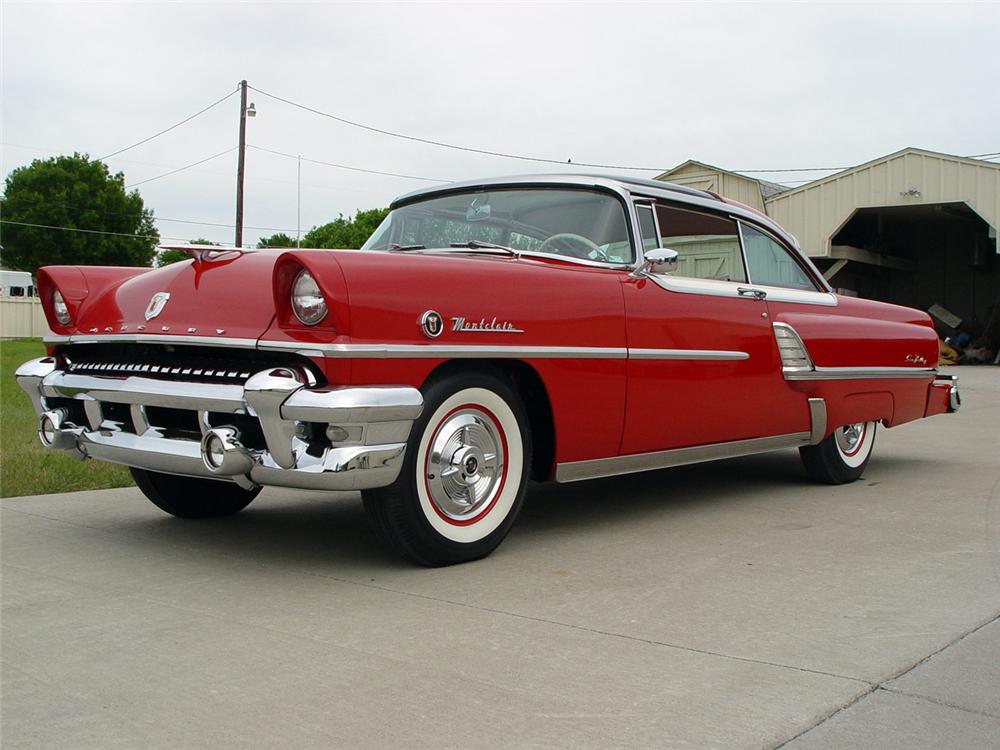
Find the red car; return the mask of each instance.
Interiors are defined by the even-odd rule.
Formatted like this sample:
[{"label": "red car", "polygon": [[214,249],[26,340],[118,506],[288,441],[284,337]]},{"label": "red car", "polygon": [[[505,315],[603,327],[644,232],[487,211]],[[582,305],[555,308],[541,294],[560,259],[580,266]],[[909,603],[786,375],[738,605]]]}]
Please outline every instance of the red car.
[{"label": "red car", "polygon": [[484,557],[502,541],[519,513],[528,479],[569,482],[798,446],[808,473],[823,483],[851,483],[866,469],[879,423],[887,427],[959,408],[957,380],[936,373],[937,335],[922,311],[836,295],[789,235],[766,217],[740,204],[694,189],[638,179],[559,175],[510,178],[444,185],[403,196],[360,251],[188,248],[194,259],[160,268],[48,267],[38,271],[38,284],[50,327],[49,356],[23,364],[16,375],[40,416],[39,438],[48,448],[128,465],[142,493],[166,512],[183,517],[221,516],[241,511],[265,485],[324,490],[359,490],[376,531],[406,557],[430,566]]}]

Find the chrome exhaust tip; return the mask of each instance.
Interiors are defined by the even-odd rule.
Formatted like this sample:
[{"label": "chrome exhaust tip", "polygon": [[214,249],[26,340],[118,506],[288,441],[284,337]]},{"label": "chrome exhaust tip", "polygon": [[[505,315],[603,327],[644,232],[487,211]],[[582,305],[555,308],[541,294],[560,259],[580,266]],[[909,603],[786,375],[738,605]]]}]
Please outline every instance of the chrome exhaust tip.
[{"label": "chrome exhaust tip", "polygon": [[223,476],[247,475],[255,464],[254,459],[239,441],[240,435],[239,431],[232,427],[218,427],[208,430],[203,436],[201,442],[201,455],[204,465],[210,472]]}]

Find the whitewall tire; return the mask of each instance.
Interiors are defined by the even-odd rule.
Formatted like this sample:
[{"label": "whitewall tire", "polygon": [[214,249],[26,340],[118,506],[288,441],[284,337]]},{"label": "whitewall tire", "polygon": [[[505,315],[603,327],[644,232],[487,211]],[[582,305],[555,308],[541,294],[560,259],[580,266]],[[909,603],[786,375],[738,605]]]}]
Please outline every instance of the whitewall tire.
[{"label": "whitewall tire", "polygon": [[413,427],[400,477],[390,487],[363,492],[365,508],[377,532],[405,557],[425,565],[445,565],[480,558],[491,552],[503,540],[514,521],[523,500],[530,459],[530,435],[523,405],[514,389],[500,377],[489,374],[469,373],[439,381],[426,387],[424,411]]},{"label": "whitewall tire", "polygon": [[839,427],[819,444],[801,448],[800,453],[806,470],[813,479],[830,484],[842,484],[852,482],[861,477],[870,459],[873,449],[877,425],[874,421],[847,425]]}]

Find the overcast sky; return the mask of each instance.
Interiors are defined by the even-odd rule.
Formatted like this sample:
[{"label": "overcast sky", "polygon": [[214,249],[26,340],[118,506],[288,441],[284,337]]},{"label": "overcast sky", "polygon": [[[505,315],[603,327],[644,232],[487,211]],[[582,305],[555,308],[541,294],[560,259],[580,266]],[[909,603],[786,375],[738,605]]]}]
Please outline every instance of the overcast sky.
[{"label": "overcast sky", "polygon": [[[264,91],[374,127],[477,148],[548,158],[667,169],[690,158],[737,170],[854,165],[910,145],[961,155],[1000,151],[1000,4],[566,4],[20,3],[2,2],[2,175],[35,159],[78,150],[99,158],[169,126],[225,95],[242,79]],[[451,150],[372,133],[301,111],[251,90],[258,116],[248,122],[248,143],[316,160],[444,180],[571,169]],[[166,218],[233,224],[236,152],[138,187],[164,237],[232,241],[233,229],[171,222]],[[107,161],[133,184],[237,145],[239,99],[234,97],[180,128]],[[428,182],[360,173],[307,163],[302,166],[302,231],[358,209],[377,207]],[[296,227],[296,160],[250,149],[247,156],[246,225],[245,241]],[[785,184],[811,174],[766,175]]]}]

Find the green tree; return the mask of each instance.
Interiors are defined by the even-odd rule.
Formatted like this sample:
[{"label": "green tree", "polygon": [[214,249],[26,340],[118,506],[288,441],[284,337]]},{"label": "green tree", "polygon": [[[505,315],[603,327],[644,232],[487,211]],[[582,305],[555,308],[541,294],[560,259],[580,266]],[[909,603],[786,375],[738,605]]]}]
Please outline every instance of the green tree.
[{"label": "green tree", "polygon": [[303,247],[316,248],[360,248],[379,225],[388,213],[389,208],[357,211],[353,219],[348,219],[341,215],[334,221],[321,226],[315,227],[303,236],[301,243]]},{"label": "green tree", "polygon": [[[146,208],[138,191],[126,192],[123,173],[111,174],[104,162],[92,161],[85,153],[33,161],[30,165],[12,170],[5,182],[2,209],[3,229],[1,262],[5,267],[33,272],[40,266],[57,264],[149,266],[160,237],[153,223],[153,211]],[[41,227],[62,227],[84,231],[71,231]]]},{"label": "green tree", "polygon": [[[180,261],[190,259],[192,256],[180,250],[168,249],[158,253],[156,260],[156,267],[162,267]],[[194,245],[220,245],[220,244],[203,238],[199,238],[188,241]]]},{"label": "green tree", "polygon": [[296,247],[296,240],[285,233],[277,233],[269,237],[260,238],[256,248],[291,248]]}]

